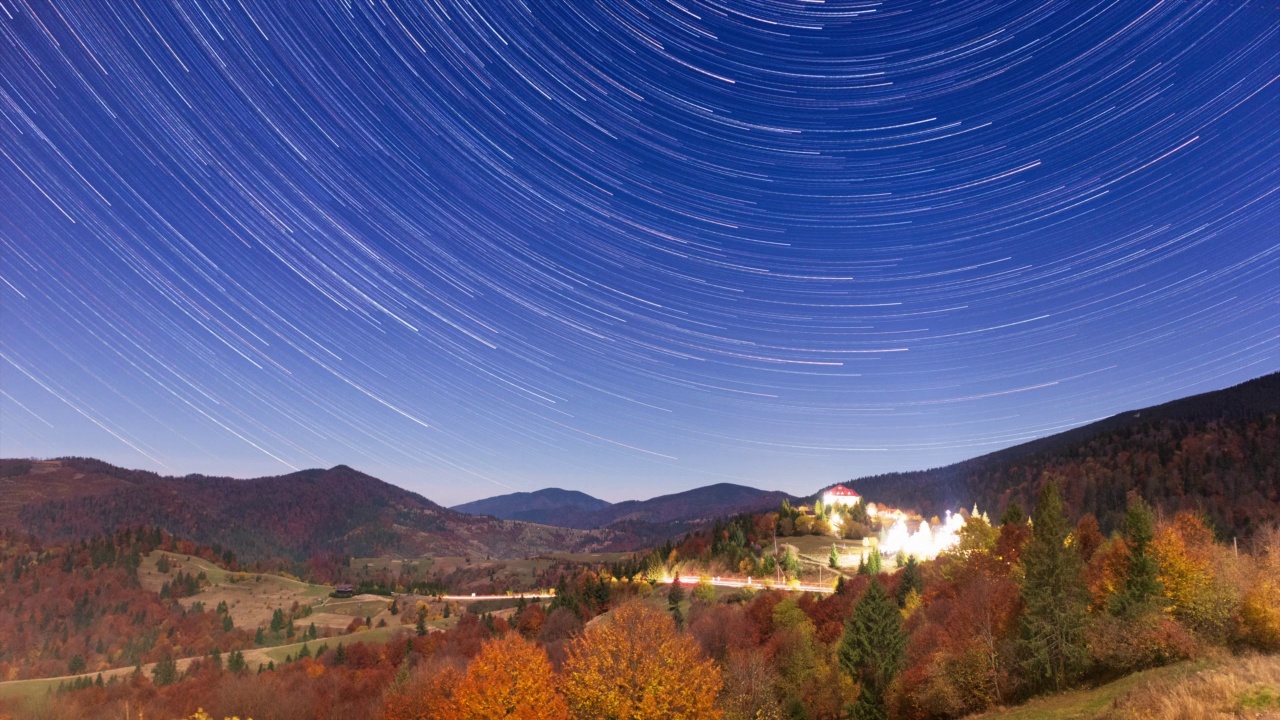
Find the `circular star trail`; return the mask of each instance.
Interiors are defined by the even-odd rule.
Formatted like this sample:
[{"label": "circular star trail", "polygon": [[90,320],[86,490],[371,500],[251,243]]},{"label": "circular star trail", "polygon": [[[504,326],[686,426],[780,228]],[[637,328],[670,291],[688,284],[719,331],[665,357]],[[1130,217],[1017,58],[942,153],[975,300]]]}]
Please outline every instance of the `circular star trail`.
[{"label": "circular star trail", "polygon": [[88,455],[168,473],[268,474],[346,462],[448,503],[555,484],[610,498],[642,497],[725,480],[801,493],[850,476],[942,465],[1129,409],[1231,384],[1280,368],[1280,8],[1269,2],[532,2],[130,3],[0,0],[0,424],[3,455]]}]

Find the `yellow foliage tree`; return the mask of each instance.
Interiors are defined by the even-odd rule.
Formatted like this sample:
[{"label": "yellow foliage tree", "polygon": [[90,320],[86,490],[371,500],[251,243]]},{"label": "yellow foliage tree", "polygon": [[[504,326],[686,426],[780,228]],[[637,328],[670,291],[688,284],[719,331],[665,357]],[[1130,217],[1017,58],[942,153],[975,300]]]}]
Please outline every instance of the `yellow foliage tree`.
[{"label": "yellow foliage tree", "polygon": [[1158,529],[1151,546],[1151,551],[1159,566],[1158,578],[1171,610],[1176,617],[1195,630],[1212,635],[1220,635],[1224,632],[1239,598],[1218,575],[1217,569],[1226,558],[1220,557],[1225,551],[1216,544],[1212,533],[1199,517],[1191,513],[1183,512],[1175,516],[1171,523],[1164,524]]},{"label": "yellow foliage tree", "polygon": [[510,633],[503,638],[486,642],[479,653],[470,663],[465,676],[454,692],[454,711],[449,720],[564,720],[569,716],[564,697],[557,690],[555,673],[543,649],[515,633]]},{"label": "yellow foliage tree", "polygon": [[617,609],[608,620],[594,626],[570,644],[565,665],[564,692],[573,717],[582,720],[699,720],[719,718],[721,714],[714,704],[722,686],[721,671],[704,655],[691,637],[679,634],[670,616],[638,604],[630,604]]},{"label": "yellow foliage tree", "polygon": [[1246,639],[1257,647],[1270,651],[1280,650],[1280,529],[1272,529],[1260,538],[1264,551],[1258,559],[1258,575],[1246,594],[1240,608],[1241,630]]}]

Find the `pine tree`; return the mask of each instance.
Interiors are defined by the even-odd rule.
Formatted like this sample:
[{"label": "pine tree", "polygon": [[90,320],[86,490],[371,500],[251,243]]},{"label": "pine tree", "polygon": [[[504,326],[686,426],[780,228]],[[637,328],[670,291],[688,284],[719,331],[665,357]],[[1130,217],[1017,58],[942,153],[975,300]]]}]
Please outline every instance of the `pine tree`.
[{"label": "pine tree", "polygon": [[227,669],[234,673],[239,673],[245,669],[246,665],[242,651],[238,649],[231,651],[228,656]]},{"label": "pine tree", "polygon": [[898,608],[880,584],[879,580],[874,577],[846,623],[844,634],[837,649],[837,653],[841,667],[861,684],[861,691],[852,711],[855,720],[882,720],[888,716],[884,700],[884,693],[905,662],[906,635],[902,627],[902,618]]},{"label": "pine tree", "polygon": [[154,682],[157,686],[164,686],[169,685],[177,681],[178,677],[178,673],[176,662],[171,655],[167,654],[153,667],[152,674]]},{"label": "pine tree", "polygon": [[346,652],[343,644],[339,643],[335,652],[334,665],[343,665],[346,661]]},{"label": "pine tree", "polygon": [[668,598],[669,609],[675,621],[677,629],[681,627],[684,619],[680,605],[683,601],[685,597],[685,592],[680,582],[680,578],[677,573],[674,578],[668,593]]},{"label": "pine tree", "polygon": [[1159,568],[1156,558],[1148,553],[1149,546],[1154,538],[1155,528],[1155,517],[1150,507],[1136,492],[1130,494],[1125,518],[1122,528],[1122,534],[1128,546],[1127,571],[1122,589],[1108,600],[1108,610],[1114,615],[1125,618],[1132,618],[1151,608],[1153,599],[1162,591],[1158,577]]},{"label": "pine tree", "polygon": [[878,547],[874,547],[868,555],[867,564],[867,574],[873,575],[877,575],[882,571],[883,559]]},{"label": "pine tree", "polygon": [[917,560],[914,555],[908,555],[903,567],[896,594],[896,598],[900,607],[905,607],[906,598],[913,590],[919,595],[923,595],[924,584]]},{"label": "pine tree", "polygon": [[1006,508],[1000,519],[1000,524],[1004,525],[1008,524],[1013,525],[1019,525],[1024,524],[1027,518],[1019,504],[1015,501],[1009,504]]},{"label": "pine tree", "polygon": [[1070,530],[1055,482],[1049,481],[1043,487],[1034,514],[1033,535],[1022,555],[1022,575],[1021,590],[1026,609],[1021,622],[1023,646],[1027,656],[1025,663],[1035,682],[1060,690],[1077,676],[1086,661],[1085,635],[1089,594],[1083,578],[1083,563],[1077,551],[1065,544]]},{"label": "pine tree", "polygon": [[833,569],[838,569],[839,565],[839,556],[837,548],[835,544],[833,544],[828,559],[829,566]]}]

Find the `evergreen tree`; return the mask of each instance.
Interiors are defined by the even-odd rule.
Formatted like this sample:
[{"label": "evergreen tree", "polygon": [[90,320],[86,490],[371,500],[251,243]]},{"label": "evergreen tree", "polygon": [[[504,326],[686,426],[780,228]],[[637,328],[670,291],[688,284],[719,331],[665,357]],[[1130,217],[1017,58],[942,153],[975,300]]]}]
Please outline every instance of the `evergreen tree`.
[{"label": "evergreen tree", "polygon": [[228,656],[227,669],[234,673],[239,673],[245,669],[246,665],[242,651],[238,649],[231,651]]},{"label": "evergreen tree", "polygon": [[923,595],[924,584],[917,560],[914,555],[908,555],[904,564],[896,593],[896,599],[900,607],[904,607],[907,596],[914,590],[919,595]]},{"label": "evergreen tree", "polygon": [[846,588],[845,579],[844,575],[839,575],[837,579],[834,590],[834,594],[843,594]]},{"label": "evergreen tree", "polygon": [[166,654],[161,660],[157,662],[152,671],[153,680],[156,685],[162,687],[172,684],[178,680],[178,673],[176,662],[171,655]]},{"label": "evergreen tree", "polygon": [[215,647],[209,655],[209,663],[215,668],[220,670],[223,666],[223,662],[220,650]]},{"label": "evergreen tree", "polygon": [[311,652],[307,643],[304,642],[298,652],[297,657],[299,659],[311,657]]},{"label": "evergreen tree", "polygon": [[270,630],[274,633],[283,630],[286,622],[284,613],[282,609],[278,608],[273,611],[272,618],[270,622]]},{"label": "evergreen tree", "polygon": [[415,627],[417,636],[425,636],[427,633],[426,623],[427,607],[424,605],[419,605]]},{"label": "evergreen tree", "polygon": [[841,667],[861,684],[861,691],[852,709],[852,717],[856,720],[883,720],[887,717],[884,696],[886,690],[905,662],[906,635],[902,627],[902,618],[898,608],[882,587],[878,579],[873,578],[845,625],[845,632],[836,651]]},{"label": "evergreen tree", "polygon": [[335,652],[334,663],[335,666],[340,665],[344,665],[346,661],[346,652],[342,643],[339,643]]},{"label": "evergreen tree", "polygon": [[1128,547],[1127,570],[1122,589],[1109,599],[1108,610],[1114,615],[1126,618],[1132,618],[1151,608],[1153,599],[1159,595],[1161,589],[1158,577],[1158,562],[1148,552],[1149,545],[1154,538],[1155,518],[1150,506],[1136,492],[1130,494],[1125,518],[1122,528],[1122,534]]},{"label": "evergreen tree", "polygon": [[1000,519],[1000,525],[1020,525],[1025,523],[1027,518],[1019,504],[1013,500],[1006,508]]},{"label": "evergreen tree", "polygon": [[1086,661],[1085,635],[1089,594],[1083,578],[1083,563],[1077,551],[1065,544],[1070,530],[1055,482],[1049,481],[1043,487],[1034,513],[1033,534],[1021,557],[1022,568],[1021,591],[1026,608],[1021,622],[1023,648],[1027,657],[1025,663],[1035,683],[1060,690],[1077,676]]},{"label": "evergreen tree", "polygon": [[676,573],[667,596],[670,611],[675,621],[677,628],[681,627],[684,619],[680,605],[683,601],[685,597],[685,592],[680,582],[680,577]]},{"label": "evergreen tree", "polygon": [[833,543],[828,559],[829,566],[833,569],[838,569],[839,565],[839,556],[837,548]]},{"label": "evergreen tree", "polygon": [[260,627],[256,629],[254,637],[254,644],[259,646],[265,644],[265,634],[262,628]]},{"label": "evergreen tree", "polygon": [[878,547],[874,547],[869,554],[867,560],[867,574],[873,575],[877,575],[882,571],[883,559]]},{"label": "evergreen tree", "polygon": [[784,551],[781,564],[784,574],[789,578],[798,577],[801,570],[799,559],[793,547],[788,544]]}]

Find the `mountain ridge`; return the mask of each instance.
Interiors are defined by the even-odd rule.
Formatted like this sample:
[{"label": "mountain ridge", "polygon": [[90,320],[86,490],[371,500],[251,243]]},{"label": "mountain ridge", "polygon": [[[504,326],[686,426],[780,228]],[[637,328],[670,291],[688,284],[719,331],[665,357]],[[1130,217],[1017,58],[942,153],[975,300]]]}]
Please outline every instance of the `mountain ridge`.
[{"label": "mountain ridge", "polygon": [[490,515],[502,519],[523,521],[562,526],[562,518],[574,513],[589,513],[605,509],[613,504],[579,491],[556,488],[546,488],[530,492],[519,492],[490,497],[450,507],[454,511],[475,515]]},{"label": "mountain ridge", "polygon": [[1280,520],[1280,443],[1276,418],[1280,411],[1280,373],[1271,373],[1233,386],[1122,412],[1076,428],[942,467],[862,477],[846,482],[874,501],[918,508],[925,516],[976,503],[996,514],[1012,501],[1030,509],[1044,481],[1052,477],[1059,485],[1071,514],[1094,513],[1106,528],[1116,526],[1130,490],[1139,490],[1151,503],[1165,510],[1196,510],[1209,515],[1220,532],[1244,532],[1263,522]]},{"label": "mountain ridge", "polygon": [[[551,488],[531,493],[514,493],[480,500],[451,508],[463,512],[481,512],[507,519],[522,519],[521,515],[537,516],[544,524],[583,530],[603,529],[618,523],[643,526],[676,523],[683,528],[699,521],[747,512],[758,512],[778,507],[785,500],[797,500],[795,496],[779,491],[771,491],[725,482],[700,487],[643,500],[630,500],[614,503],[596,499],[584,493],[578,494],[604,504],[591,512],[575,507],[520,508],[519,502],[534,496],[545,499],[549,496],[538,494],[559,489]],[[506,514],[491,513],[487,508],[496,509]]]}]

